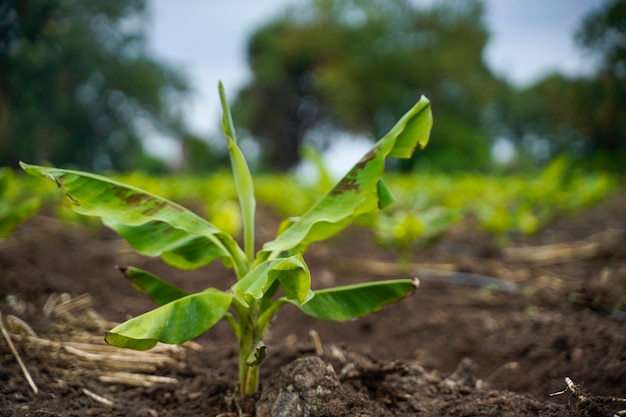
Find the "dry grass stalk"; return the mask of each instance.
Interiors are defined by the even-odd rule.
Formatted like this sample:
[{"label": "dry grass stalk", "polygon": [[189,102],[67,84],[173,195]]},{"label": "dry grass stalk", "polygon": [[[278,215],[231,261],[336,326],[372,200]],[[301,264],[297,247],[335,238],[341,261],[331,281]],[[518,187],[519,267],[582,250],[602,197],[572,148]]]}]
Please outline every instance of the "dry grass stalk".
[{"label": "dry grass stalk", "polygon": [[623,250],[622,243],[626,235],[626,231],[622,230],[608,230],[585,239],[572,242],[529,247],[509,247],[504,250],[504,256],[508,261],[523,262],[528,262],[537,265],[548,265],[568,262],[578,260],[588,259],[618,252]]},{"label": "dry grass stalk", "polygon": [[111,362],[132,362],[142,361],[140,362],[161,365],[176,362],[173,358],[165,355],[151,353],[140,351],[121,351],[119,348],[116,353],[112,354],[108,346],[101,346],[93,345],[87,348],[93,352],[90,352],[74,347],[69,344],[66,344],[62,346],[67,352],[90,361],[97,361],[102,363]]},{"label": "dry grass stalk", "polygon": [[13,333],[17,333],[36,337],[37,335],[33,329],[25,322],[21,319],[13,315],[10,314],[6,316],[6,329]]},{"label": "dry grass stalk", "polygon": [[178,360],[170,356],[158,353],[123,350],[105,345],[90,344],[79,342],[60,342],[37,337],[18,335],[13,335],[16,340],[26,345],[31,352],[39,352],[39,355],[44,355],[49,359],[54,359],[66,362],[77,362],[80,366],[88,368],[121,369],[137,372],[154,372],[160,366],[168,364],[176,364]]},{"label": "dry grass stalk", "polygon": [[115,403],[86,389],[82,389],[83,393],[94,400],[100,403],[110,407],[114,407]]},{"label": "dry grass stalk", "polygon": [[101,382],[122,384],[130,386],[143,387],[150,387],[156,384],[178,384],[178,380],[176,378],[151,375],[143,375],[127,372],[106,372],[101,375],[98,378]]},{"label": "dry grass stalk", "polygon": [[91,306],[91,296],[88,294],[82,294],[76,297],[72,298],[67,294],[61,294],[61,296],[56,300],[61,302],[57,304],[51,309],[55,314],[59,316],[73,312],[81,310],[86,309]]},{"label": "dry grass stalk", "polygon": [[25,366],[17,350],[16,349],[8,332],[4,325],[3,320],[2,314],[0,311],[0,330],[8,345],[12,353],[16,359],[29,385],[36,395],[38,392],[38,388],[34,382],[28,370]]},{"label": "dry grass stalk", "polygon": [[[15,317],[7,317],[7,325],[10,325],[10,335],[8,331],[6,337],[22,344],[29,356],[37,358],[63,374],[68,364],[74,364],[79,369],[89,369],[102,376],[102,381],[120,382],[127,385],[142,386],[155,383],[154,381],[172,383],[173,378],[155,377],[145,374],[155,372],[158,367],[167,365],[184,366],[185,347],[159,343],[155,348],[148,351],[138,351],[127,349],[121,349],[105,344],[102,336],[93,334],[95,328],[102,331],[115,325],[90,308],[92,298],[88,295],[83,295],[73,298],[68,294],[51,294],[43,307],[43,314],[47,316],[54,315],[62,321],[53,325],[54,333],[71,340],[59,341],[37,336],[27,324]],[[191,342],[188,347],[194,349],[200,349],[199,345]],[[75,316],[71,313],[81,311],[80,315]]]},{"label": "dry grass stalk", "polygon": [[313,342],[315,347],[315,351],[318,356],[322,356],[324,355],[324,351],[322,343],[320,338],[318,332],[312,329],[308,332]]},{"label": "dry grass stalk", "polygon": [[[54,340],[38,336],[24,321],[12,316],[6,319],[11,333],[5,328],[0,314],[0,321],[2,332],[33,390],[37,393],[37,388],[28,373],[11,340],[21,344],[30,357],[34,357],[51,367],[54,371],[64,375],[74,375],[77,370],[88,370],[97,376],[100,381],[127,385],[148,387],[158,383],[173,384],[179,382],[174,378],[151,375],[161,366],[184,366],[186,347],[196,350],[201,350],[201,346],[193,342],[186,343],[185,347],[160,343],[149,351],[139,351],[127,349],[121,349],[107,345],[102,336],[94,333],[117,325],[106,320],[90,307],[92,298],[86,294],[73,298],[68,294],[52,294],[44,304],[43,313],[47,317],[53,314],[61,321],[53,324],[54,334],[60,334],[64,341]],[[85,390],[85,394],[106,405],[109,400]],[[80,310],[79,316],[71,314]],[[69,372],[68,363],[73,370]]]},{"label": "dry grass stalk", "polygon": [[[344,257],[337,263],[343,268],[360,271],[365,270],[369,273],[381,276],[389,276],[396,275],[402,272],[400,265],[396,262],[388,262],[372,259],[359,259]],[[425,270],[443,272],[456,272],[456,265],[449,263],[412,263],[408,265],[410,271],[418,275]]]}]

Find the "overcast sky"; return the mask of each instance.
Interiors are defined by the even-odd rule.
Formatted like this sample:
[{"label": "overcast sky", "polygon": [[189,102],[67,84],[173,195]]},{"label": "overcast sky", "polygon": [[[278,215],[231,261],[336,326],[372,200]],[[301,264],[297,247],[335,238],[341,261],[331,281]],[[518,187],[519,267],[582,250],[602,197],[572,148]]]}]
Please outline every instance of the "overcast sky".
[{"label": "overcast sky", "polygon": [[[193,94],[186,108],[187,116],[193,130],[201,135],[217,131],[221,111],[217,94],[217,82],[222,79],[231,100],[249,76],[244,52],[247,38],[256,28],[278,14],[291,4],[297,4],[298,0],[149,0],[151,19],[148,32],[150,48],[157,56],[182,69],[189,76]],[[591,72],[592,65],[576,47],[572,36],[583,15],[602,4],[603,0],[484,0],[486,7],[486,21],[490,34],[490,40],[485,52],[485,59],[493,71],[519,86],[527,85],[539,79],[548,72],[557,71],[572,75]]]}]

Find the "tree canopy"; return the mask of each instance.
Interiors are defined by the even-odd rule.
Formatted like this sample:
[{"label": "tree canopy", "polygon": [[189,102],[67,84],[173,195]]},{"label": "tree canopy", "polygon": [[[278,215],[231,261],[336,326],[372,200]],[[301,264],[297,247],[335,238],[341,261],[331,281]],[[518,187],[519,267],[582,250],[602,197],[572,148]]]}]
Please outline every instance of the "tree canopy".
[{"label": "tree canopy", "polygon": [[[598,65],[597,74],[574,78],[555,73],[521,90],[492,74],[482,57],[489,38],[481,0],[440,0],[421,6],[410,0],[308,0],[258,28],[248,40],[247,57],[253,78],[239,93],[234,104],[235,119],[242,134],[258,141],[264,167],[284,171],[298,164],[303,143],[310,142],[322,150],[347,131],[376,140],[424,94],[431,100],[435,121],[429,147],[409,161],[402,161],[399,168],[410,169],[416,164],[449,169],[483,170],[491,167],[491,147],[496,138],[507,138],[517,147],[517,167],[535,166],[565,152],[590,166],[624,170],[626,126],[626,0],[606,0],[584,17],[574,38]],[[145,34],[148,0],[0,0],[0,166],[16,166],[19,160],[99,171],[105,169],[128,170],[160,165],[147,156],[144,137],[159,132],[180,138],[187,170],[198,172],[223,162],[205,141],[187,131],[177,106],[189,88],[183,75],[147,53]]]},{"label": "tree canopy", "polygon": [[518,90],[509,86],[500,90],[494,107],[496,131],[514,142],[521,160],[534,164],[544,162],[559,154],[566,154],[583,166],[623,171],[626,157],[626,143],[623,139],[626,135],[626,43],[626,0],[611,0],[599,5],[583,18],[574,37],[582,51],[586,52],[588,59],[596,61],[599,70],[592,75],[574,77],[553,73],[525,89]]},{"label": "tree canopy", "polygon": [[430,7],[419,7],[407,0],[315,0],[260,28],[251,36],[248,46],[248,61],[254,78],[239,94],[235,111],[241,123],[262,145],[267,154],[267,162],[272,168],[287,169],[298,163],[298,149],[304,141],[311,141],[323,147],[332,141],[333,133],[344,130],[379,138],[423,93],[432,101],[435,121],[431,144],[424,155],[435,163],[452,168],[484,168],[490,160],[490,139],[482,124],[482,115],[497,82],[483,61],[482,52],[488,40],[488,33],[484,24],[482,3],[478,1],[439,2]]},{"label": "tree canopy", "polygon": [[623,171],[626,158],[626,92],[626,0],[611,0],[585,17],[576,35],[576,39],[581,47],[588,53],[595,55],[599,62],[599,71],[598,76],[584,82],[580,89],[580,97],[576,102],[578,110],[572,119],[575,124],[588,138],[586,150],[590,158],[601,163],[608,163],[613,167]]},{"label": "tree canopy", "polygon": [[184,129],[176,107],[176,98],[186,91],[186,80],[178,73],[147,54],[143,22],[146,18],[146,0],[3,0],[0,4],[0,165],[16,166],[19,159],[34,162],[49,162],[60,165],[70,164],[82,169],[96,170],[109,169],[127,170],[137,168],[146,158],[140,137],[151,129],[176,133]]}]

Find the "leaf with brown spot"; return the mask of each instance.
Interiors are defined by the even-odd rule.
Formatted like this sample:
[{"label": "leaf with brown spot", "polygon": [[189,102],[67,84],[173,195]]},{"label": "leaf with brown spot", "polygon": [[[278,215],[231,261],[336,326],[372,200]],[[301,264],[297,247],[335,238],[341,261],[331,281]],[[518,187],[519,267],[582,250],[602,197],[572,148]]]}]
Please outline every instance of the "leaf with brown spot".
[{"label": "leaf with brown spot", "polygon": [[409,158],[417,146],[424,148],[428,141],[433,122],[429,100],[422,96],[414,107],[408,111],[384,137],[380,139],[328,193],[274,240],[266,243],[263,247],[260,257],[272,257],[280,252],[301,250],[313,242],[323,240],[335,234],[350,224],[357,216],[389,205],[392,200],[391,194],[382,181],[386,157]]},{"label": "leaf with brown spot", "polygon": [[239,276],[243,276],[247,270],[247,262],[241,249],[232,237],[189,210],[171,201],[142,190],[98,175],[77,171],[30,165],[22,163],[22,167],[27,173],[52,180],[63,190],[72,203],[73,210],[83,215],[100,217],[105,224],[120,234],[140,253],[150,256],[160,256],[167,262],[180,268],[191,269],[203,266],[218,258],[228,267],[233,267]]}]

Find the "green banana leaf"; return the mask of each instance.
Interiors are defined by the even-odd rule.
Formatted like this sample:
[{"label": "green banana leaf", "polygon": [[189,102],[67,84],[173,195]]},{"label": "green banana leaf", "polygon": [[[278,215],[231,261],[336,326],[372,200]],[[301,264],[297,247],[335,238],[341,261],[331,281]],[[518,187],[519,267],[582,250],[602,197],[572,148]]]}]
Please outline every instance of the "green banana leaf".
[{"label": "green banana leaf", "polygon": [[256,205],[252,176],[244,156],[237,143],[233,121],[222,82],[220,80],[218,88],[223,111],[222,124],[223,131],[228,141],[229,155],[233,175],[237,192],[242,215],[244,234],[244,247],[246,255],[249,261],[252,262],[254,257],[254,224]]},{"label": "green banana leaf", "polygon": [[159,342],[170,344],[179,344],[192,339],[205,332],[222,319],[227,312],[232,301],[233,295],[213,288],[209,288],[201,292],[193,294],[177,299],[148,312],[127,321],[117,326],[107,333],[105,338],[106,342],[114,346],[139,350],[149,350]]},{"label": "green banana leaf", "polygon": [[275,281],[279,281],[285,293],[286,298],[299,304],[305,303],[314,296],[310,289],[311,277],[310,272],[301,254],[299,254],[286,258],[278,258],[262,262],[234,285],[231,289],[239,300],[246,306],[253,299],[261,299],[269,289]]},{"label": "green banana leaf", "polygon": [[186,291],[144,270],[138,268],[125,266],[118,269],[129,279],[136,290],[147,295],[159,305],[163,305],[178,299],[190,295]]},{"label": "green banana leaf", "polygon": [[309,316],[319,319],[334,321],[348,321],[378,311],[386,305],[400,300],[413,293],[418,284],[418,280],[400,279],[352,285],[314,291],[314,297],[305,304],[292,303]]},{"label": "green banana leaf", "polygon": [[423,97],[398,122],[346,175],[341,181],[313,206],[274,240],[266,243],[259,255],[260,259],[272,258],[285,251],[296,249],[301,250],[312,242],[323,240],[335,234],[350,224],[356,216],[391,204],[392,196],[381,178],[384,171],[386,157],[409,158],[417,146],[421,148],[427,145],[432,125],[432,117],[429,100]]},{"label": "green banana leaf", "polygon": [[243,276],[248,268],[245,255],[232,237],[189,210],[171,201],[131,186],[97,175],[78,171],[31,165],[20,162],[23,169],[29,174],[46,178],[54,182],[64,191],[71,202],[74,211],[84,215],[101,217],[104,223],[122,236],[140,253],[150,256],[161,256],[167,262],[174,266],[185,269],[199,268],[218,258],[228,267],[234,268],[238,276]]}]

